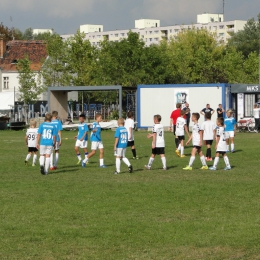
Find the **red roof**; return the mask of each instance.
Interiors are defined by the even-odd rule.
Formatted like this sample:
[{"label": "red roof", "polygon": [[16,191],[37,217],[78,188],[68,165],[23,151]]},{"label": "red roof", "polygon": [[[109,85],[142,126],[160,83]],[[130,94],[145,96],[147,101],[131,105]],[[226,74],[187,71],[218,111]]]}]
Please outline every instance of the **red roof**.
[{"label": "red roof", "polygon": [[0,59],[0,68],[4,71],[17,71],[16,66],[17,60],[25,58],[26,55],[27,56],[31,62],[31,69],[35,71],[40,70],[42,64],[47,57],[46,42],[47,41],[37,40],[30,40],[26,41],[22,40],[13,40],[15,41],[11,41],[7,42],[6,46],[6,50],[4,54],[2,59]]}]

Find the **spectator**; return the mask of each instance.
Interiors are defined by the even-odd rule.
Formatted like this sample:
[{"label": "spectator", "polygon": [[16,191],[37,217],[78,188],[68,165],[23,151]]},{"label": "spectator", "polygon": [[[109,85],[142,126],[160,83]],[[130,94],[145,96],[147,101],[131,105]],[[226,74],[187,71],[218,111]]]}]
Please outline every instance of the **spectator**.
[{"label": "spectator", "polygon": [[210,104],[206,104],[206,107],[201,110],[200,113],[202,115],[203,115],[205,120],[206,120],[205,115],[205,113],[210,112],[212,116],[212,114],[216,111],[210,107]]},{"label": "spectator", "polygon": [[184,106],[183,110],[186,111],[186,124],[189,132],[190,115],[190,112],[189,103],[186,102],[185,104],[185,108]]},{"label": "spectator", "polygon": [[219,104],[219,107],[217,109],[217,118],[221,118],[220,117],[224,118],[223,115],[223,114],[225,111],[223,107],[222,108],[222,104]]}]

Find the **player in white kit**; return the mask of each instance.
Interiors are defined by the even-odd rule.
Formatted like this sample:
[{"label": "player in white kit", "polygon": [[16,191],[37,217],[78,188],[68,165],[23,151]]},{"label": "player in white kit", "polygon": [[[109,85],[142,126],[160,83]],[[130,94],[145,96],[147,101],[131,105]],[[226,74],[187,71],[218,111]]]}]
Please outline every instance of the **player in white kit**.
[{"label": "player in white kit", "polygon": [[146,164],[145,167],[145,168],[149,170],[150,170],[153,162],[155,158],[155,155],[160,155],[161,157],[162,162],[163,166],[163,170],[167,170],[166,164],[165,151],[164,131],[164,127],[163,126],[160,122],[161,122],[161,116],[159,115],[154,115],[154,119],[153,132],[152,134],[148,134],[147,138],[153,138],[152,145],[152,153],[147,166]]},{"label": "player in white kit", "polygon": [[38,150],[36,147],[36,143],[38,131],[38,128],[36,128],[36,121],[33,119],[31,119],[30,122],[30,128],[28,129],[27,130],[25,138],[26,145],[28,146],[28,153],[25,160],[25,164],[26,166],[28,165],[28,161],[30,158],[33,153],[33,159],[32,166],[34,166],[36,165],[37,155]]},{"label": "player in white kit", "polygon": [[193,127],[192,128],[192,134],[186,144],[187,146],[191,140],[192,139],[193,146],[189,163],[183,170],[192,170],[192,165],[195,159],[196,152],[200,157],[200,161],[201,159],[202,167],[199,169],[206,170],[208,169],[208,166],[206,165],[206,161],[201,148],[202,146],[202,133],[199,123],[198,125],[198,121],[200,117],[199,113],[192,113],[192,120],[194,123]]},{"label": "player in white kit", "polygon": [[223,157],[226,165],[227,166],[223,169],[226,170],[230,170],[231,168],[228,157],[227,158],[226,151],[226,142],[224,124],[224,119],[222,118],[217,118],[217,122],[216,122],[218,127],[216,131],[216,137],[217,135],[216,142],[216,157],[215,157],[213,166],[208,169],[212,170],[216,170],[219,160],[219,156],[221,153]]},{"label": "player in white kit", "polygon": [[176,153],[179,157],[183,158],[187,156],[184,155],[184,149],[185,131],[190,138],[190,135],[187,126],[186,120],[184,117],[187,111],[183,110],[181,110],[181,116],[177,118],[176,125],[176,127],[175,136],[178,137],[179,143],[179,145],[177,149],[176,148]]}]

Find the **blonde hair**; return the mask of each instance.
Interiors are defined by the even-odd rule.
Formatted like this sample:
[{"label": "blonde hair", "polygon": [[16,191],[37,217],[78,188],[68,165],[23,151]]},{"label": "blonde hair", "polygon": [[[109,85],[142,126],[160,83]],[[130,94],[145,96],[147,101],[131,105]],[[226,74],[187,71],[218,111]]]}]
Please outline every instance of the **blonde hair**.
[{"label": "blonde hair", "polygon": [[30,127],[36,127],[37,123],[35,120],[36,119],[31,119],[30,122]]},{"label": "blonde hair", "polygon": [[123,118],[119,118],[118,121],[118,126],[123,125],[124,125],[124,119]]},{"label": "blonde hair", "polygon": [[233,111],[232,109],[228,109],[227,112],[227,113],[231,113],[232,115]]}]

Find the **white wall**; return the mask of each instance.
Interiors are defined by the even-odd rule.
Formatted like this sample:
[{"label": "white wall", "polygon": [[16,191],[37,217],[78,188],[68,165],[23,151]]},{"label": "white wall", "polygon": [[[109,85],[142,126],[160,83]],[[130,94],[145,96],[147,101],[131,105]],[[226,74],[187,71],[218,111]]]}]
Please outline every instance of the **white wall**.
[{"label": "white wall", "polygon": [[[162,123],[165,127],[169,127],[171,112],[176,109],[176,93],[183,90],[188,93],[187,97],[187,101],[190,105],[191,112],[200,112],[208,102],[215,111],[220,103],[222,103],[222,87],[218,87],[217,86],[203,87],[168,87],[148,88],[144,88],[140,87],[140,94],[137,99],[140,99],[139,115],[138,121],[139,127],[151,127],[153,124],[153,116],[156,114],[160,114],[162,117]],[[211,119],[216,121],[216,111]],[[201,116],[199,122],[202,123],[205,119]]]},{"label": "white wall", "polygon": [[145,28],[160,27],[160,20],[150,19],[138,19],[140,20],[135,20],[135,28],[141,29]]}]

